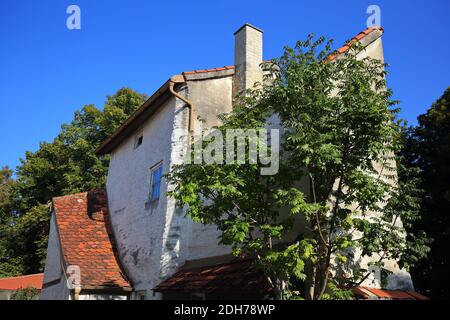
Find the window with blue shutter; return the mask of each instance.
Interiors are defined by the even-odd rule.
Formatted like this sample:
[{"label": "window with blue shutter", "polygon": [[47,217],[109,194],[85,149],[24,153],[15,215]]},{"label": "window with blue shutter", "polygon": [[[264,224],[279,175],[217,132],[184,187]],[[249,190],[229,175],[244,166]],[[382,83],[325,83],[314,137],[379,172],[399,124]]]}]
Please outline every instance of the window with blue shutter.
[{"label": "window with blue shutter", "polygon": [[160,196],[160,192],[162,175],[162,163],[151,169],[153,170],[152,171],[151,176],[151,193],[150,200],[153,201],[158,200]]}]

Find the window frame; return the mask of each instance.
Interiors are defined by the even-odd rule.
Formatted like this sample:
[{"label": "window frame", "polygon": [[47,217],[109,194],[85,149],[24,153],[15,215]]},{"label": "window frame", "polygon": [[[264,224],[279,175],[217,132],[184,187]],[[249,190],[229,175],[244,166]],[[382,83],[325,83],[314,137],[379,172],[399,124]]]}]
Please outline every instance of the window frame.
[{"label": "window frame", "polygon": [[[161,196],[161,185],[163,174],[163,161],[161,161],[151,167],[150,168],[150,191],[149,198],[150,202],[155,202],[159,200]],[[159,171],[160,169],[160,173],[158,187],[158,195],[154,197],[155,183],[155,173]]]}]

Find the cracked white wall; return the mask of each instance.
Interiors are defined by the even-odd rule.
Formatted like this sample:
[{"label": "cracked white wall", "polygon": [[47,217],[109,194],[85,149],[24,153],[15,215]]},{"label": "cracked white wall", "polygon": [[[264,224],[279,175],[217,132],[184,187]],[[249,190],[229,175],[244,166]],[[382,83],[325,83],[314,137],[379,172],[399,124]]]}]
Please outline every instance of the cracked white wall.
[{"label": "cracked white wall", "polygon": [[[188,109],[182,100],[171,97],[138,131],[143,133],[143,144],[135,148],[135,136],[131,134],[111,155],[107,184],[109,209],[120,260],[136,291],[146,290],[148,299],[158,299],[160,294],[153,294],[151,289],[171,275],[188,260],[230,253],[230,248],[218,245],[218,231],[214,225],[206,226],[193,223],[191,219],[184,216],[184,211],[176,207],[175,200],[166,196],[167,188],[166,179],[162,179],[160,200],[149,203],[151,172],[150,167],[162,161],[164,174],[168,172],[172,165],[179,162],[186,149],[188,117]],[[231,110],[231,77],[191,82],[179,93],[186,96],[195,104],[196,116],[207,118],[208,126],[216,123],[218,114]]]},{"label": "cracked white wall", "polygon": [[[165,196],[167,186],[163,178],[161,186],[161,196],[158,201],[150,202],[151,167],[162,161],[163,172],[166,173],[170,164],[172,148],[174,143],[173,138],[175,118],[187,118],[187,110],[182,108],[181,102],[172,97],[154,114],[150,121],[147,121],[139,131],[143,133],[142,145],[137,148],[134,147],[135,135],[130,136],[111,154],[111,158],[107,182],[107,189],[110,214],[119,254],[120,260],[133,285],[135,290],[149,290],[159,283],[161,269],[167,266],[167,258],[162,256],[167,253],[166,247],[168,233],[166,229],[167,223],[173,214],[174,207]],[[149,291],[148,297],[153,298]],[[178,253],[169,253],[173,255]]]}]

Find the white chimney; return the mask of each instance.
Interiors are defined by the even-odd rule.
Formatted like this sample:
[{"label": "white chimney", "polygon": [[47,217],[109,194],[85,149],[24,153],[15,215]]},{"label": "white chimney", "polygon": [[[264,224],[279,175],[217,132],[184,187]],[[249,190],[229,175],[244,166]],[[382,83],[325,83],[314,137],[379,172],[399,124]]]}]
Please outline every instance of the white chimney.
[{"label": "white chimney", "polygon": [[262,70],[260,65],[263,61],[262,54],[262,38],[263,30],[246,23],[234,33],[235,39],[235,73],[233,81],[233,96],[243,93],[244,91],[253,87],[256,82],[262,82],[263,76]]}]

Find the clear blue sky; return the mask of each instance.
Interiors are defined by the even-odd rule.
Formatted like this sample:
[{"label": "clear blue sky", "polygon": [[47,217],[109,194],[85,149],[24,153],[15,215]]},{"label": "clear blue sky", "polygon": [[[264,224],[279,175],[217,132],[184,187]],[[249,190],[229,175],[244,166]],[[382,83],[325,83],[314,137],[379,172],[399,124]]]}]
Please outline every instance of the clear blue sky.
[{"label": "clear blue sky", "polygon": [[[150,94],[170,76],[187,70],[217,67],[233,64],[233,32],[246,21],[264,29],[264,58],[269,59],[280,55],[285,44],[294,44],[296,40],[303,39],[310,33],[334,38],[336,47],[366,27],[366,9],[371,3],[381,7],[381,25],[385,28],[384,41],[385,57],[390,66],[389,86],[395,91],[395,98],[401,100],[402,116],[411,123],[435,101],[450,84],[450,40],[450,0],[408,1],[366,1],[362,0],[340,1],[261,1],[222,1],[76,0],[18,0],[10,1],[2,0],[0,6],[0,165],[16,166],[26,150],[37,150],[40,141],[51,141],[59,131],[61,124],[71,121],[74,111],[91,102],[99,107],[103,106],[106,95],[112,94],[122,86],[128,86],[140,92]],[[67,30],[66,25],[66,9],[71,3],[81,7],[81,30]]]}]

